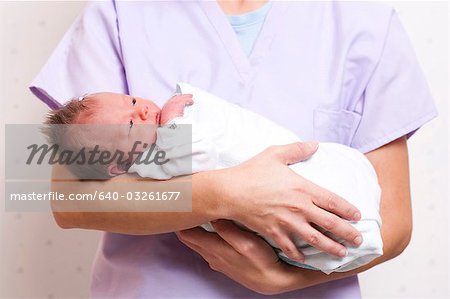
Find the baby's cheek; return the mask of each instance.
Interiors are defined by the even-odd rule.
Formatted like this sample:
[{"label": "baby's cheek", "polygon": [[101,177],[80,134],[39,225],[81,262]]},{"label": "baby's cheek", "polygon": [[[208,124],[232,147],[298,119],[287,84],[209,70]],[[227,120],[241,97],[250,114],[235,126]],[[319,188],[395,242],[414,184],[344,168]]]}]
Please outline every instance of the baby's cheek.
[{"label": "baby's cheek", "polygon": [[148,119],[149,123],[156,125],[159,125],[160,123],[160,119],[162,111],[159,107],[155,107],[157,108],[151,110],[149,113]]}]

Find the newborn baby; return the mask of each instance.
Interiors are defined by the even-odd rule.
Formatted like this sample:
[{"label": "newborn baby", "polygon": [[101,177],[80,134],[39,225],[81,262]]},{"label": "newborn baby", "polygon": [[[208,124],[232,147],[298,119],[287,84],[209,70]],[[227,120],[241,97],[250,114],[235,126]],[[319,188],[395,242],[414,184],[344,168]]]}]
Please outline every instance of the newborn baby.
[{"label": "newborn baby", "polygon": [[[282,145],[300,141],[296,135],[288,130],[257,114],[233,104],[186,83],[178,83],[176,87],[176,95],[169,100],[161,111],[152,101],[109,93],[96,94],[89,97],[91,104],[80,113],[74,123],[90,123],[93,119],[100,123],[123,123],[128,125],[128,136],[121,136],[120,142],[113,147],[128,152],[136,140],[144,140],[149,144],[156,143],[157,148],[164,151],[166,155],[165,163],[155,164],[134,163],[130,166],[113,163],[104,170],[109,177],[128,172],[155,179],[169,179],[173,177],[208,170],[225,168],[237,165],[253,157],[271,145]],[[382,254],[381,223],[379,208],[381,194],[375,171],[365,156],[356,150],[346,146],[334,143],[320,143],[318,150],[309,160],[288,166],[296,173],[318,185],[346,199],[361,211],[361,221],[349,222],[362,234],[363,243],[357,248],[325,231],[327,235],[346,246],[349,254],[345,257],[334,257],[311,246],[298,237],[294,237],[295,244],[305,256],[305,262],[301,264],[289,259],[269,238],[262,236],[276,251],[280,258],[290,264],[305,268],[319,270],[325,273],[348,271],[368,263]],[[136,124],[152,124],[157,126],[152,129],[139,128]],[[201,226],[206,230],[214,231],[209,223]],[[155,152],[147,153],[154,158]],[[146,151],[145,147],[137,150]],[[144,151],[141,156],[147,156]]]}]

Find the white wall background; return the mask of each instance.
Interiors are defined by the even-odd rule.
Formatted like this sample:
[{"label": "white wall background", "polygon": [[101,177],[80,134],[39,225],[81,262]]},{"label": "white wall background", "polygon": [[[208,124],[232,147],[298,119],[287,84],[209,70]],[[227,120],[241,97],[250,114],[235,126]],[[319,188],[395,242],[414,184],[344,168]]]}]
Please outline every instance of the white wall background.
[{"label": "white wall background", "polygon": [[[448,155],[449,141],[448,106],[448,4],[444,2],[403,2],[389,2],[396,7],[414,45],[420,62],[428,79],[440,116],[420,130],[410,141],[410,166],[414,215],[414,229],[413,238],[407,250],[399,257],[360,275],[363,298],[449,298],[449,215],[448,204],[449,196]],[[54,223],[51,215],[42,213],[5,213],[2,208],[0,215],[0,269],[0,298],[88,298],[90,271],[99,236],[98,232],[75,230],[61,230]],[[26,88],[52,51],[64,33],[84,6],[85,2],[0,2],[0,41],[1,45],[0,84],[1,115],[3,123],[40,123],[47,110]],[[4,198],[4,146],[0,151],[2,157],[0,177],[3,181],[0,187],[2,203]],[[1,144],[4,145],[4,130],[1,130]]]}]

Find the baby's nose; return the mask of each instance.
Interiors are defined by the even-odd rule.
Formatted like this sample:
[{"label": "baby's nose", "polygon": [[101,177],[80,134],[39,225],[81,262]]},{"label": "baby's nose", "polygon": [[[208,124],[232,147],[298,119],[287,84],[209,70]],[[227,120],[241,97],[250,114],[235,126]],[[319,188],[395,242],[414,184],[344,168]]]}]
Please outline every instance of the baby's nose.
[{"label": "baby's nose", "polygon": [[149,110],[148,106],[146,105],[142,105],[144,106],[140,107],[139,111],[139,115],[142,120],[146,120],[148,118]]}]

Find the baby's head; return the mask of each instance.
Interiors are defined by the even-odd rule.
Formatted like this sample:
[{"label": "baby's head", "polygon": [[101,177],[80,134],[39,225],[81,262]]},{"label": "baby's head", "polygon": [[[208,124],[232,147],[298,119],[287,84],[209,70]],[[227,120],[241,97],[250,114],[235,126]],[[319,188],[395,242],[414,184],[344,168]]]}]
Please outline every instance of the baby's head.
[{"label": "baby's head", "polygon": [[[160,108],[151,101],[126,95],[113,93],[95,93],[79,99],[73,99],[59,109],[47,113],[46,126],[43,131],[48,137],[50,143],[58,145],[60,151],[71,151],[75,155],[83,150],[88,159],[92,150],[111,153],[109,159],[102,159],[111,163],[103,163],[97,159],[97,164],[87,159],[82,163],[69,163],[69,169],[79,178],[107,179],[126,172],[139,153],[145,151],[145,144],[150,145],[156,141],[156,129],[159,123],[160,115]],[[132,150],[135,155],[128,155]]]}]

